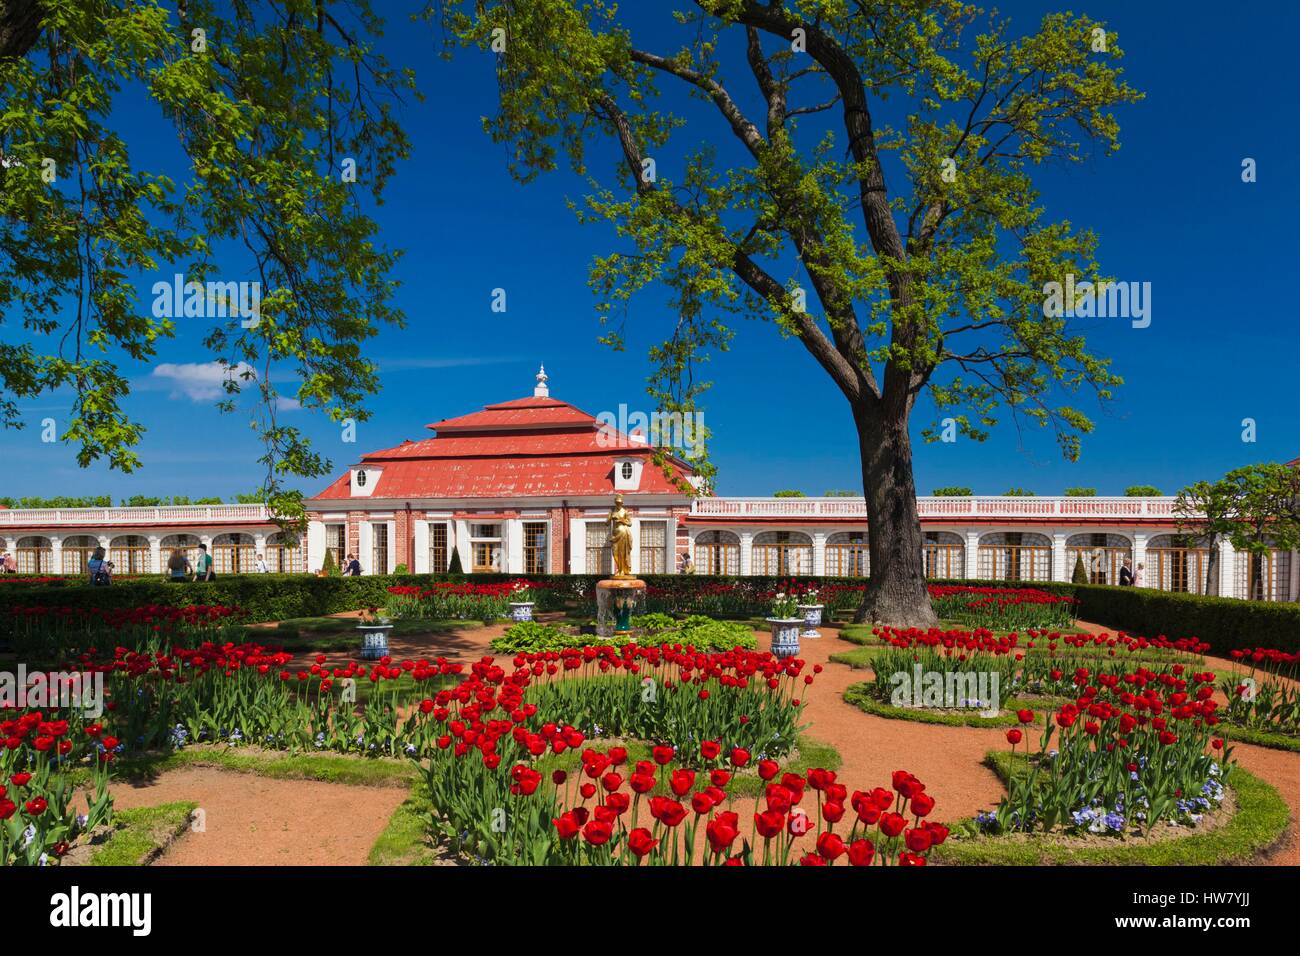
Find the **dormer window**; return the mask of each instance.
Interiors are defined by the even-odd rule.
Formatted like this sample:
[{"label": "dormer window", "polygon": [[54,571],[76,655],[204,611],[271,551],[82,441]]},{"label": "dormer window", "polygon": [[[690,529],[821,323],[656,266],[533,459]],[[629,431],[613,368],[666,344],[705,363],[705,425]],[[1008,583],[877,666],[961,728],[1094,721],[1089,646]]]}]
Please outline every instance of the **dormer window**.
[{"label": "dormer window", "polygon": [[616,491],[639,491],[643,462],[640,458],[620,458],[615,460],[613,469],[614,485]]},{"label": "dormer window", "polygon": [[350,477],[350,494],[354,497],[368,497],[373,494],[382,475],[383,468],[371,467],[356,467],[351,470]]}]

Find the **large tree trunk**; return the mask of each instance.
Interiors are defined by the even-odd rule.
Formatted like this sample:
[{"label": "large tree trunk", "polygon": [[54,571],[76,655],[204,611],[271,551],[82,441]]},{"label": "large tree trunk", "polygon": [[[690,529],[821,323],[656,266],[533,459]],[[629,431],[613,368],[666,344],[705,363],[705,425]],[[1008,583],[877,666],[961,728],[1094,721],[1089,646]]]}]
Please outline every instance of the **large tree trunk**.
[{"label": "large tree trunk", "polygon": [[39,35],[39,25],[41,14],[39,0],[0,0],[0,59],[24,57],[35,43]]},{"label": "large tree trunk", "polygon": [[859,622],[879,622],[897,626],[929,628],[938,622],[930,603],[924,573],[923,542],[916,503],[911,446],[906,417],[887,423],[873,422],[866,413],[855,410],[859,440],[868,520],[870,571],[863,603],[854,619]]}]

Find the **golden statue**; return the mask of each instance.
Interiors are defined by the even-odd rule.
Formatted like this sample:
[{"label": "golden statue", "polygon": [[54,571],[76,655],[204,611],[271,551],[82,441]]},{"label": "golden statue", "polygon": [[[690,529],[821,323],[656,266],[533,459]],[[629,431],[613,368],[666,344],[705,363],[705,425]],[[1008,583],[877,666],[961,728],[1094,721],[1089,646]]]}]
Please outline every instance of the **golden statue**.
[{"label": "golden statue", "polygon": [[632,524],[631,516],[624,506],[623,495],[615,495],[614,506],[609,515],[608,520],[610,528],[609,541],[615,573],[614,577],[620,579],[631,578]]}]

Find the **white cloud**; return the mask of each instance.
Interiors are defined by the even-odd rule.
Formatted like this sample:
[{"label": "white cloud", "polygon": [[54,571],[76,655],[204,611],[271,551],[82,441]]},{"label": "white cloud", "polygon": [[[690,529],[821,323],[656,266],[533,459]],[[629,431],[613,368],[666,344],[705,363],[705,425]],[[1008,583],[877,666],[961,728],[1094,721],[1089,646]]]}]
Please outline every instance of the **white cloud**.
[{"label": "white cloud", "polygon": [[[215,361],[206,363],[162,363],[154,368],[149,377],[136,383],[137,390],[152,390],[167,389],[171,398],[185,398],[196,403],[206,403],[218,401],[227,395],[223,385],[228,377],[234,378],[246,395],[257,397],[255,392],[250,392],[248,388],[256,382],[256,377],[247,380],[241,376],[252,367],[242,363],[228,368]],[[281,411],[296,411],[301,409],[301,403],[297,398],[287,395],[276,395],[276,408]]]},{"label": "white cloud", "polygon": [[228,367],[216,361],[205,363],[161,363],[152,370],[151,377],[170,387],[172,398],[184,397],[196,402],[209,402],[219,400],[225,393],[222,383],[231,375],[242,385],[247,383],[238,377],[249,368],[244,365]]}]

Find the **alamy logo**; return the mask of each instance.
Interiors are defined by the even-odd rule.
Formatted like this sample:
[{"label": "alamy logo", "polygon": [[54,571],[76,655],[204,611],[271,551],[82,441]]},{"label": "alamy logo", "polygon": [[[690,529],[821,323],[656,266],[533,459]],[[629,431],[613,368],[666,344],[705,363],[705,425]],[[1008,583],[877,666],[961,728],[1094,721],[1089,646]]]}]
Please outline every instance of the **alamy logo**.
[{"label": "alamy logo", "polygon": [[892,706],[910,709],[932,708],[943,709],[978,709],[986,716],[997,716],[1000,710],[1000,675],[996,672],[971,671],[955,672],[923,671],[918,663],[912,671],[898,671],[890,676],[889,682],[893,687],[890,701]]},{"label": "alamy logo", "polygon": [[178,273],[173,276],[172,282],[158,281],[151,287],[154,298],[152,311],[155,318],[240,318],[242,328],[255,328],[260,321],[261,283],[255,281],[199,282],[194,280],[186,281],[183,274]]},{"label": "alamy logo", "polygon": [[1085,280],[1076,284],[1074,273],[1065,276],[1065,283],[1049,282],[1043,286],[1044,300],[1043,315],[1050,318],[1131,318],[1133,328],[1147,328],[1151,323],[1151,282],[1118,282],[1102,281],[1095,283]]},{"label": "alamy logo", "polygon": [[151,929],[151,893],[81,893],[78,886],[73,885],[68,893],[57,893],[51,896],[50,925],[57,928],[96,927],[130,927],[136,937],[149,936]]},{"label": "alamy logo", "polygon": [[80,709],[86,718],[98,718],[103,712],[104,688],[104,676],[102,672],[89,673],[77,672],[28,672],[25,664],[19,664],[16,672],[0,671],[0,710],[33,708],[40,709]]},{"label": "alamy logo", "polygon": [[614,448],[641,447],[648,446],[679,449],[691,455],[698,454],[702,449],[705,437],[703,412],[682,413],[677,411],[669,412],[656,411],[650,414],[640,411],[629,411],[627,404],[620,404],[617,412],[602,411],[595,416],[599,424],[596,440],[599,447]]}]

